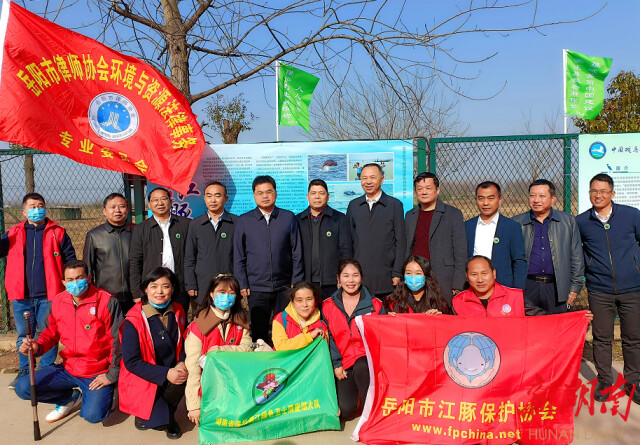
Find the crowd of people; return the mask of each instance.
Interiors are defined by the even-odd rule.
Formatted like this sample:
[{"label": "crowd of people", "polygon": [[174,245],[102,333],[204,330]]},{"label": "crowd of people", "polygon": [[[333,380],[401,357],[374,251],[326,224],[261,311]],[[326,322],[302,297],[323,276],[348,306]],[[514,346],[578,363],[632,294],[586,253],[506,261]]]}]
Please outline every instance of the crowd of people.
[{"label": "crowd of people", "polygon": [[[199,426],[203,359],[208,351],[292,350],[304,347],[319,337],[327,338],[335,376],[339,415],[346,419],[358,414],[366,396],[369,374],[364,344],[354,319],[359,315],[415,313],[499,317],[557,314],[569,311],[586,281],[590,311],[585,314],[593,323],[594,360],[598,375],[595,400],[606,401],[613,381],[611,343],[616,312],[620,318],[625,376],[630,388],[640,380],[640,210],[614,203],[613,179],[604,173],[593,177],[589,191],[592,208],[576,217],[554,208],[556,188],[549,180],[538,179],[529,186],[529,211],[509,219],[500,213],[502,198],[500,185],[490,181],[480,183],[475,191],[479,215],[465,222],[461,211],[439,199],[440,183],[434,173],[420,173],[413,181],[418,205],[404,214],[402,202],[382,191],[385,171],[375,162],[357,168],[364,194],[349,203],[346,215],[330,207],[328,185],[318,178],[308,183],[308,208],[297,215],[276,206],[276,183],[271,176],[257,176],[252,183],[256,208],[238,217],[224,209],[228,198],[225,185],[213,180],[203,191],[206,213],[192,220],[172,214],[171,192],[157,187],[147,197],[152,216],[137,226],[127,222],[130,207],[123,195],[112,193],[103,200],[105,223],[87,232],[82,261],[78,260],[66,230],[47,217],[44,197],[33,192],[22,199],[25,221],[11,228],[0,240],[0,256],[7,256],[6,290],[11,301],[18,334],[20,371],[10,386],[22,399],[30,399],[28,351],[40,360],[35,376],[39,400],[57,405],[45,418],[54,423],[80,407],[80,416],[91,423],[102,421],[111,413],[114,389],[119,389],[119,410],[134,416],[135,429],[161,429],[173,440],[182,435],[175,417],[177,404],[185,397],[189,420]],[[27,338],[23,311],[30,311],[31,332],[41,331],[35,340]],[[55,364],[58,343],[63,343],[62,364]],[[640,404],[640,394],[635,393],[632,400]]]}]

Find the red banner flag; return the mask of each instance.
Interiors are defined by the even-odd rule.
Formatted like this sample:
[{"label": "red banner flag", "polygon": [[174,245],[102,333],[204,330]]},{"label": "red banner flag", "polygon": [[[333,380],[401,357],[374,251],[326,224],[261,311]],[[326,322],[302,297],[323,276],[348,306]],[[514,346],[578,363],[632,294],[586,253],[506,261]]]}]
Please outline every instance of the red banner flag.
[{"label": "red banner flag", "polygon": [[414,443],[446,444],[567,444],[573,440],[573,410],[579,385],[578,374],[588,321],[583,312],[560,315],[505,319],[446,316],[409,315],[360,317],[357,321],[366,342],[371,381],[363,414],[353,434],[353,439],[368,444],[391,444]]},{"label": "red banner flag", "polygon": [[138,59],[121,54],[94,40],[48,21],[7,0],[3,0],[0,28],[1,61],[0,86],[0,139],[29,147],[62,155],[81,163],[105,169],[146,176],[150,181],[186,193],[200,159],[205,144],[203,133],[186,99],[161,73]]}]

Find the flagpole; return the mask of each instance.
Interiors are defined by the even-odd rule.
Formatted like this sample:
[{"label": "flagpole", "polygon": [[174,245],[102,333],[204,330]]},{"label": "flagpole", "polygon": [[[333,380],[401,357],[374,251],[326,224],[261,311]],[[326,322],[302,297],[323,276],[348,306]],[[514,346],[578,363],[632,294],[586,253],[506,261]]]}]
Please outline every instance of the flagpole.
[{"label": "flagpole", "polygon": [[567,129],[568,123],[567,115],[566,100],[567,100],[566,95],[566,91],[567,85],[566,81],[567,77],[567,49],[563,49],[563,97],[564,119],[564,134],[567,134],[568,128]]},{"label": "flagpole", "polygon": [[276,77],[276,131],[276,142],[279,142],[279,67],[280,63],[277,59],[275,63]]}]

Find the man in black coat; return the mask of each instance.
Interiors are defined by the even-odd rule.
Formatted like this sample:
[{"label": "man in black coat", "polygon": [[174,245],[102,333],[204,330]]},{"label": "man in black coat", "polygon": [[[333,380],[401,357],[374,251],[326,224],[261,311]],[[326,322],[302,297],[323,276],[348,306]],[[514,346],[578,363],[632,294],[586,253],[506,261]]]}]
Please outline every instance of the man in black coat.
[{"label": "man in black coat", "polygon": [[189,223],[189,219],[171,213],[172,204],[170,194],[167,189],[159,187],[150,192],[148,198],[148,206],[154,216],[135,226],[132,236],[129,258],[130,262],[130,281],[134,302],[139,301],[143,292],[140,288],[141,283],[149,272],[156,267],[162,266],[170,269],[177,275],[180,285],[180,289],[174,289],[172,301],[179,303],[187,312],[189,305],[189,297],[184,288],[184,255]]},{"label": "man in black coat", "polygon": [[83,259],[88,267],[88,272],[94,285],[105,290],[114,296],[119,301],[124,315],[133,305],[129,276],[129,254],[134,224],[127,222],[127,216],[129,212],[129,206],[124,196],[119,193],[112,193],[105,198],[103,204],[103,213],[106,218],[106,222],[90,230],[87,234],[84,248]]},{"label": "man in black coat", "polygon": [[326,182],[320,179],[314,179],[309,183],[307,198],[309,203],[309,207],[297,215],[301,234],[305,268],[305,280],[313,283],[321,292],[323,299],[329,298],[336,289],[338,262],[344,258],[350,258],[352,254],[352,242],[346,215],[328,206],[330,196]]},{"label": "man in black coat", "polygon": [[206,297],[205,293],[211,279],[221,273],[233,273],[233,234],[237,216],[227,212],[224,207],[228,199],[226,186],[218,181],[213,181],[206,186],[204,192],[204,199],[207,209],[206,213],[190,221],[185,250],[185,264],[184,269],[186,290],[191,297],[196,299],[199,305]]},{"label": "man in black coat", "polygon": [[304,271],[301,241],[298,222],[293,213],[275,206],[277,196],[275,180],[269,176],[257,176],[252,183],[256,208],[240,216],[237,220],[234,233],[234,273],[240,284],[242,296],[248,298],[251,322],[251,332],[254,341],[260,338],[270,343],[268,333],[270,324],[274,315],[284,310],[289,302],[287,296],[291,285],[304,279]]},{"label": "man in black coat", "polygon": [[465,272],[465,265],[467,261],[467,243],[463,217],[460,210],[444,203],[438,198],[440,192],[439,181],[436,175],[430,172],[422,172],[414,180],[414,189],[419,204],[405,214],[405,222],[407,234],[406,256],[415,255],[423,256],[429,260],[443,295],[451,305],[453,297],[463,289],[466,281]]},{"label": "man in black coat", "polygon": [[375,296],[383,299],[392,292],[395,285],[399,282],[402,264],[406,258],[406,238],[402,203],[397,199],[384,193],[381,188],[384,180],[384,174],[379,164],[371,163],[363,166],[360,178],[365,195],[352,200],[349,204],[347,211],[347,217],[353,241],[354,256],[362,266],[364,283]]}]

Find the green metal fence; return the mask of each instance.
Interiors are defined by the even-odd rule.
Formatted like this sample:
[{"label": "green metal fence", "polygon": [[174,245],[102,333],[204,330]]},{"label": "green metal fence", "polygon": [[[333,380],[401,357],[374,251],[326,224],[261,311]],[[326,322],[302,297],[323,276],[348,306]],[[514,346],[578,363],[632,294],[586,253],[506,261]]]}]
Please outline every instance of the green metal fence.
[{"label": "green metal fence", "polygon": [[[557,190],[557,201],[554,207],[577,216],[578,209],[578,134],[547,134],[487,137],[430,138],[428,151],[422,152],[418,143],[418,171],[430,171],[438,175],[441,189],[440,199],[460,209],[463,213],[465,220],[475,216],[479,213],[475,200],[475,187],[480,182],[490,180],[500,184],[504,201],[500,210],[505,216],[511,217],[529,210],[528,197],[528,185],[535,179],[544,178],[553,182]],[[586,307],[586,294],[580,296],[577,304],[582,307]]]},{"label": "green metal fence", "polygon": [[[27,176],[25,169],[29,170],[29,164],[25,162],[26,156],[32,155],[34,168],[34,191],[43,195],[47,204],[47,215],[66,229],[71,239],[78,258],[81,258],[87,231],[105,221],[102,212],[102,201],[107,194],[114,192],[124,193],[132,202],[144,202],[144,197],[132,200],[132,195],[142,196],[144,178],[135,177],[79,164],[62,156],[31,150],[1,150],[0,156],[0,233],[3,233],[16,224],[24,220],[21,211],[21,201],[27,190]],[[0,334],[14,329],[11,311],[4,286],[6,259],[2,258],[0,262]],[[144,204],[139,209],[134,219],[141,221]]]}]

